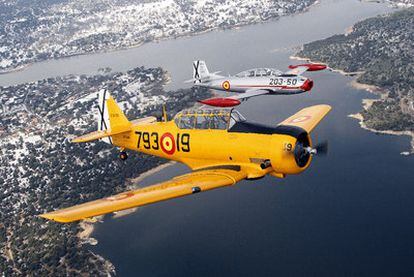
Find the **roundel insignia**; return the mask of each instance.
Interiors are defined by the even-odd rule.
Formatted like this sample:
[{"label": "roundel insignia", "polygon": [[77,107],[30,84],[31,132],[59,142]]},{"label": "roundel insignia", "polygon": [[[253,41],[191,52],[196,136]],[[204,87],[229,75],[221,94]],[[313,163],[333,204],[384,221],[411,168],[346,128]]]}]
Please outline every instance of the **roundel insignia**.
[{"label": "roundel insignia", "polygon": [[230,88],[230,82],[226,80],[226,82],[225,80],[222,84],[222,88],[226,90],[229,90]]},{"label": "roundel insignia", "polygon": [[106,198],[106,200],[111,201],[115,201],[124,199],[134,196],[134,193],[132,192],[124,192],[126,193],[122,193],[117,195],[111,196]]},{"label": "roundel insignia", "polygon": [[300,116],[298,117],[293,119],[288,122],[293,123],[297,123],[304,122],[310,119],[312,117],[310,116]]},{"label": "roundel insignia", "polygon": [[175,151],[175,141],[173,135],[170,133],[164,133],[161,137],[160,142],[161,148],[163,152],[169,155],[172,155]]}]

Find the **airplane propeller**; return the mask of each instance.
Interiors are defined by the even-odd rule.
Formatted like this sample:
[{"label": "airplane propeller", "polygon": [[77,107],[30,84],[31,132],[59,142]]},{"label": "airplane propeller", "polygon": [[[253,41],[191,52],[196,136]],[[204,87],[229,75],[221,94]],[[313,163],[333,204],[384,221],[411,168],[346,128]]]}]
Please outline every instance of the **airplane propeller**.
[{"label": "airplane propeller", "polygon": [[313,147],[309,147],[305,148],[308,153],[312,155],[325,156],[328,154],[328,141],[326,140],[317,144],[312,148]]},{"label": "airplane propeller", "polygon": [[323,141],[317,144],[314,149],[317,151],[317,155],[326,156],[328,153],[328,141],[326,140],[324,141]]}]

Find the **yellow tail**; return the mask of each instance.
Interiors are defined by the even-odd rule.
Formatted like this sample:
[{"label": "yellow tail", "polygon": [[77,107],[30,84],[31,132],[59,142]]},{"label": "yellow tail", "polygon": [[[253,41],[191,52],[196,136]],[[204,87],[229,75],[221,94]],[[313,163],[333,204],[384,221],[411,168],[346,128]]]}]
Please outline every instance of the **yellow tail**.
[{"label": "yellow tail", "polygon": [[74,142],[87,142],[99,139],[103,140],[104,142],[112,144],[112,136],[122,133],[131,131],[132,125],[130,121],[126,117],[116,102],[109,93],[105,90],[101,90],[98,94],[98,98],[99,104],[98,109],[99,111],[98,116],[98,131],[93,132],[76,138],[71,141]]},{"label": "yellow tail", "polygon": [[130,129],[131,125],[131,122],[129,122],[125,115],[112,97],[109,94],[109,98],[106,102],[107,109],[109,116],[109,129],[112,132],[120,133]]}]

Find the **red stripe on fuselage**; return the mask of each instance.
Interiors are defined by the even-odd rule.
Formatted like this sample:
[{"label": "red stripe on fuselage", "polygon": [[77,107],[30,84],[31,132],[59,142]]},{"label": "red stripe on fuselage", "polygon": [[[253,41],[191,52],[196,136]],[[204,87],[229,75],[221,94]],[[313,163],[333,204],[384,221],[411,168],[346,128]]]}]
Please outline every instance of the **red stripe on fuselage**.
[{"label": "red stripe on fuselage", "polygon": [[280,86],[274,85],[238,85],[240,86],[236,85],[233,85],[233,87],[242,88],[249,88],[266,87],[282,88],[285,89],[301,89],[301,86],[297,87]]}]

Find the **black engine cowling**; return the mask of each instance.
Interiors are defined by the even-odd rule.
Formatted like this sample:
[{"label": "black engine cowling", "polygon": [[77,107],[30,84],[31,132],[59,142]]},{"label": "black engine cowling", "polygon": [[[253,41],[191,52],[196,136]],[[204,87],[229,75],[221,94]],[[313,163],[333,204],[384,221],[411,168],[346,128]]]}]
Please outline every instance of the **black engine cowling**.
[{"label": "black engine cowling", "polygon": [[295,160],[297,165],[302,168],[303,167],[307,164],[311,156],[311,155],[307,149],[309,146],[310,148],[310,142],[309,137],[307,133],[302,133],[302,134],[298,136],[295,146],[294,150],[294,154]]}]

